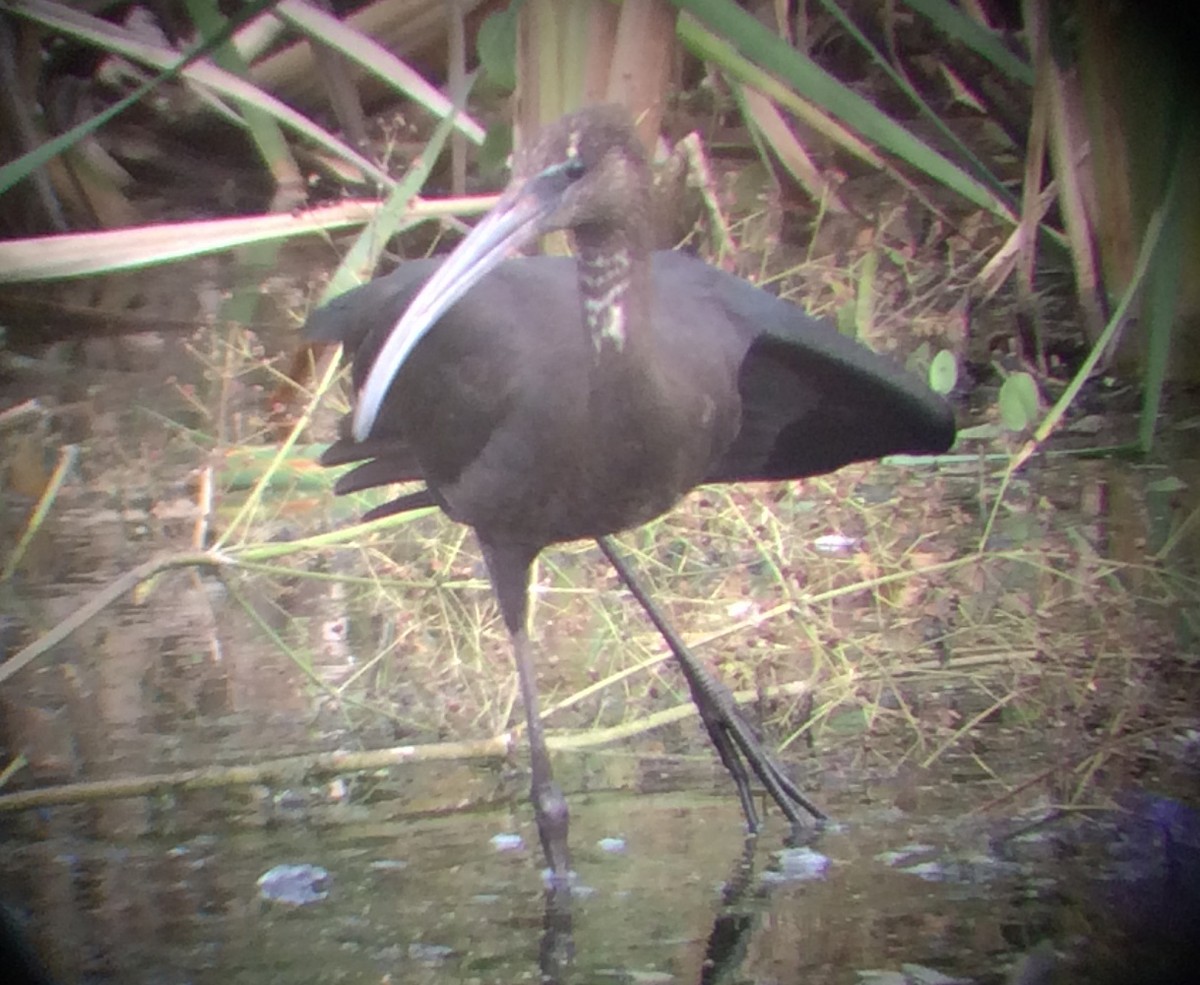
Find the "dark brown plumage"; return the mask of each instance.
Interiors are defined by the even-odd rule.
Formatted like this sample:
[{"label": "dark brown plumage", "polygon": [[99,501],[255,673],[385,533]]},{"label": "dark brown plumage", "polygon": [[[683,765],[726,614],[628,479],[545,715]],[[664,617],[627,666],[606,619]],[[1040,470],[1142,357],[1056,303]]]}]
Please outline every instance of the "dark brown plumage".
[{"label": "dark brown plumage", "polygon": [[[631,578],[604,538],[662,514],[698,483],[799,478],[892,453],[939,453],[953,444],[954,417],[943,400],[885,360],[755,286],[681,253],[647,251],[643,225],[650,182],[644,158],[622,110],[597,106],[566,117],[547,129],[520,160],[514,182],[496,207],[446,261],[417,261],[344,295],[311,316],[307,331],[312,339],[343,342],[353,361],[357,401],[351,433],[328,449],[327,464],[363,463],[338,480],[339,493],[405,480],[425,485],[373,511],[374,516],[435,504],[476,531],[513,642],[529,724],[535,810],[547,860],[557,877],[567,874],[566,804],[553,781],[540,725],[526,622],[529,565],[551,543],[596,537],[627,581]],[[751,827],[757,824],[740,752],[791,819],[812,808],[761,747],[719,685],[671,638],[711,736],[736,781]],[[560,227],[572,231],[578,258],[506,259],[510,250]]]}]

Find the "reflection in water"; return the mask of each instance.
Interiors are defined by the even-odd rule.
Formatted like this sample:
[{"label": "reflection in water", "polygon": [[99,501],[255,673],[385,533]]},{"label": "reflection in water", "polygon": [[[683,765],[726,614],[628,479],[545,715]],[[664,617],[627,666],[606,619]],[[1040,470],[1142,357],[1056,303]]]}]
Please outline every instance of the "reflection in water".
[{"label": "reflection in water", "polygon": [[[402,790],[373,806],[344,804],[337,812],[258,824],[234,813],[219,825],[206,807],[197,815],[183,797],[144,834],[116,838],[95,833],[85,809],[54,809],[56,817],[22,824],[0,863],[0,891],[29,908],[33,938],[64,982],[378,982],[387,975],[394,981],[510,983],[543,973],[548,981],[848,982],[857,971],[917,965],[981,982],[1001,982],[1010,964],[1045,939],[1058,940],[1068,955],[1050,967],[1069,970],[1086,958],[1093,973],[1120,968],[1114,942],[1147,930],[1144,922],[1096,904],[1098,884],[1105,899],[1145,902],[1144,916],[1165,901],[1164,890],[1197,884],[1195,844],[1170,856],[1185,881],[1163,882],[1152,844],[1139,842],[1137,871],[1111,864],[1113,840],[1129,828],[1068,816],[1001,840],[990,825],[922,821],[882,805],[870,806],[865,790],[851,791],[839,808],[859,807],[854,827],[827,832],[816,847],[831,863],[823,878],[791,876],[777,829],[755,840],[735,836],[737,804],[677,795],[592,795],[581,800],[575,851],[578,877],[571,900],[542,891],[537,851],[497,852],[490,836],[514,826],[506,810],[403,818]],[[283,863],[317,865],[328,871],[327,897],[299,906],[262,902],[257,884],[263,873]],[[1077,948],[1083,925],[1106,946],[1104,966]],[[518,789],[513,793],[526,835],[535,833]],[[1164,936],[1158,926],[1153,941],[1177,947],[1192,938]],[[625,852],[605,851],[602,840],[624,838]],[[920,873],[909,871],[914,857],[927,860]]]},{"label": "reflection in water", "polygon": [[758,920],[758,912],[748,904],[747,895],[752,885],[755,838],[747,838],[744,851],[737,860],[732,874],[722,889],[720,905],[706,943],[700,979],[701,985],[705,985],[732,980],[732,976],[742,963],[748,948],[750,938]]},{"label": "reflection in water", "polygon": [[575,947],[573,931],[572,893],[570,885],[550,878],[544,895],[545,911],[538,963],[543,982],[553,985],[563,985],[570,980],[575,957]]}]

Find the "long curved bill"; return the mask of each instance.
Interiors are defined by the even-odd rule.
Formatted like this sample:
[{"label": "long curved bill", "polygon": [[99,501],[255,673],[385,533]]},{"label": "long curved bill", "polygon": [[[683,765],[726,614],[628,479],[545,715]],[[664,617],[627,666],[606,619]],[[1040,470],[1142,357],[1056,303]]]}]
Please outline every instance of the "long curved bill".
[{"label": "long curved bill", "polygon": [[541,222],[554,210],[561,195],[560,183],[544,172],[521,185],[507,190],[494,207],[446,259],[418,293],[392,330],[375,359],[358,394],[352,422],[352,433],[355,441],[364,441],[370,433],[387,392],[412,350],[443,314],[475,284],[516,249],[538,236]]}]

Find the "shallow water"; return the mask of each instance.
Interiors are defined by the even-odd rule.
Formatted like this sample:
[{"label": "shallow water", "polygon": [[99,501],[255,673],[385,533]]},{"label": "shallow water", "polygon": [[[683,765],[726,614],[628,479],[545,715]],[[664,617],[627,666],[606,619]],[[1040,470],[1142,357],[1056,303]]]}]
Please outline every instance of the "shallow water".
[{"label": "shallow water", "polygon": [[[535,830],[524,802],[439,817],[404,816],[406,779],[331,799],[315,794],[185,796],[43,811],[10,830],[2,869],[5,893],[28,913],[33,936],[63,980],[106,982],[437,982],[538,980],[547,924]],[[609,792],[573,795],[573,963],[560,980],[638,982],[849,982],[872,970],[999,983],[1016,960],[1046,938],[1068,945],[1080,930],[1107,926],[1106,944],[1136,901],[1155,908],[1167,899],[1162,850],[1151,832],[1127,842],[1124,871],[1112,847],[1122,842],[1112,824],[1059,822],[1028,830],[969,817],[972,786],[939,792],[940,812],[926,817],[885,804],[892,787],[881,783],[882,800],[868,787],[844,791],[831,808],[847,819],[803,849],[785,849],[779,825],[744,843],[735,800],[722,794]],[[265,900],[257,882],[270,868],[283,864],[318,866],[327,874],[311,903],[294,905]],[[1095,895],[1107,884],[1114,900],[1097,906]],[[523,843],[498,842],[497,835],[516,835]]]}]

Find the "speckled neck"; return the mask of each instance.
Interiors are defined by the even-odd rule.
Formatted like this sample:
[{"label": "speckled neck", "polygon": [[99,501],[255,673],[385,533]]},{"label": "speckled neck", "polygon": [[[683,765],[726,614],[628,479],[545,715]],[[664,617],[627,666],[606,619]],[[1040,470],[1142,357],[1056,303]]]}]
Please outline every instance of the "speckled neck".
[{"label": "speckled neck", "polygon": [[621,352],[628,346],[631,331],[637,333],[640,318],[648,317],[649,257],[641,237],[626,227],[589,227],[576,228],[574,232],[584,323],[595,352],[599,355],[608,351]]}]

